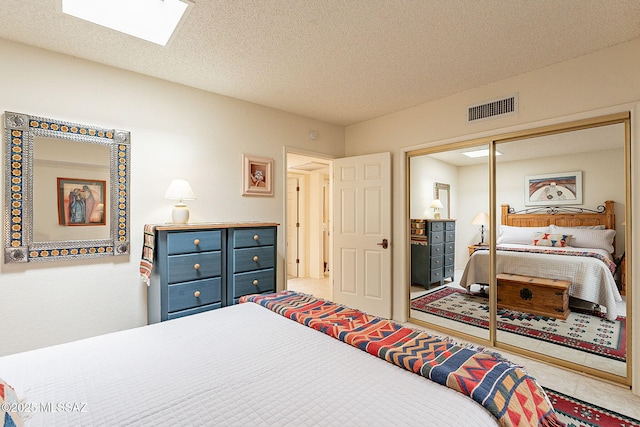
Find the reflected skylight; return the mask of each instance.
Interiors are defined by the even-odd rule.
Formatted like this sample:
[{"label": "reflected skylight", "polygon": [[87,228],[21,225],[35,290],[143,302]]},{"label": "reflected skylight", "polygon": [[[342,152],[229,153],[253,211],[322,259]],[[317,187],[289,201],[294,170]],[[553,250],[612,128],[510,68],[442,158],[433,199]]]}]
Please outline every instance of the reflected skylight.
[{"label": "reflected skylight", "polygon": [[[467,152],[463,152],[462,154],[468,157],[473,158],[484,157],[488,157],[489,155],[489,150],[487,149],[483,149],[479,150],[471,151]],[[497,151],[495,153],[496,157],[503,154]]]}]

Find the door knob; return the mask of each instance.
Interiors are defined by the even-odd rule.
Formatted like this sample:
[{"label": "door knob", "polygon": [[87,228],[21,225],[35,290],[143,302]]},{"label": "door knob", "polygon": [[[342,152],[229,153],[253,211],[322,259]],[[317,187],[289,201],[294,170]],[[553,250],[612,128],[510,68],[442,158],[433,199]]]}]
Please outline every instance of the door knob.
[{"label": "door knob", "polygon": [[384,238],[386,239],[381,240],[383,241],[379,243],[377,243],[378,246],[382,246],[383,249],[387,249],[388,247],[388,239]]}]

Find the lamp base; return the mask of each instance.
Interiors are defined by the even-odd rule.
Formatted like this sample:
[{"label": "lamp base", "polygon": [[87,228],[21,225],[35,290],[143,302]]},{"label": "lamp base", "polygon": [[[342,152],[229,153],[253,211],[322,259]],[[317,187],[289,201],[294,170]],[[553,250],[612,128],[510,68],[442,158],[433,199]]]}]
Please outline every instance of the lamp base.
[{"label": "lamp base", "polygon": [[434,212],[434,219],[441,219],[441,216],[440,212],[436,212],[438,211]]},{"label": "lamp base", "polygon": [[175,205],[172,211],[172,220],[173,224],[186,224],[189,219],[189,211],[186,205],[180,203]]}]

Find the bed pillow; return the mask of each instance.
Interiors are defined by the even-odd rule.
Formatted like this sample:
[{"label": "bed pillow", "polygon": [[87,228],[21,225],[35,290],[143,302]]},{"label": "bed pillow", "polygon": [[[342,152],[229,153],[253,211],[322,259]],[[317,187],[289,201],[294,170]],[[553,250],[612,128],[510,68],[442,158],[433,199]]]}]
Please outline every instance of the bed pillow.
[{"label": "bed pillow", "polygon": [[497,239],[497,244],[516,244],[531,245],[533,237],[536,232],[549,233],[550,231],[549,227],[520,227],[501,225],[499,231],[499,235]]},{"label": "bed pillow", "polygon": [[535,232],[534,235],[533,243],[535,246],[556,247],[564,247],[569,246],[569,243],[573,235],[561,234],[553,234],[549,233]]},{"label": "bed pillow", "polygon": [[571,245],[572,247],[600,249],[605,250],[610,253],[614,253],[614,248],[613,243],[616,231],[611,229],[600,230],[575,228],[571,227],[560,227],[553,225],[551,227],[551,233],[564,234],[572,234]]},{"label": "bed pillow", "polygon": [[24,424],[23,418],[17,410],[20,406],[20,402],[13,388],[0,378],[0,421],[2,421],[2,426],[11,426],[22,427]]},{"label": "bed pillow", "polygon": [[606,226],[604,225],[594,225],[592,226],[584,226],[566,227],[562,227],[565,228],[570,228],[583,229],[602,230],[606,229]]}]

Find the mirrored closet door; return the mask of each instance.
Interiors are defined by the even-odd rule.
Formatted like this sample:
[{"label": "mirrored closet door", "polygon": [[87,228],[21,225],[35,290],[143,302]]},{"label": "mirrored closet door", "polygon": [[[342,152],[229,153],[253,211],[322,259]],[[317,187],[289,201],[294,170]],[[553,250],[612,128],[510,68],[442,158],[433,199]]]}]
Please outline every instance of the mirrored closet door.
[{"label": "mirrored closet door", "polygon": [[[630,223],[630,138],[628,113],[577,122],[496,136],[482,144],[470,142],[464,147],[439,147],[439,152],[425,150],[409,153],[409,184],[411,272],[410,319],[438,330],[562,366],[575,369],[629,385],[630,374],[629,355],[631,332],[626,320],[630,313],[629,264],[625,261],[630,249],[629,229]],[[451,183],[450,218],[455,224],[455,265],[453,277],[444,277],[442,281],[426,279],[433,264],[432,252],[417,249],[434,243],[435,208],[429,191],[434,182]],[[481,147],[494,156],[460,160],[461,156]]]},{"label": "mirrored closet door", "polygon": [[[456,146],[437,152],[423,153],[417,152],[409,158],[410,236],[410,274],[411,280],[410,317],[416,321],[428,323],[432,327],[448,332],[452,330],[476,339],[489,340],[489,312],[488,299],[484,296],[476,297],[469,294],[460,284],[463,268],[472,253],[478,249],[488,252],[489,208],[489,145],[483,144],[463,147]],[[473,292],[482,292],[483,286],[474,286]],[[484,267],[489,268],[487,257]]]}]

